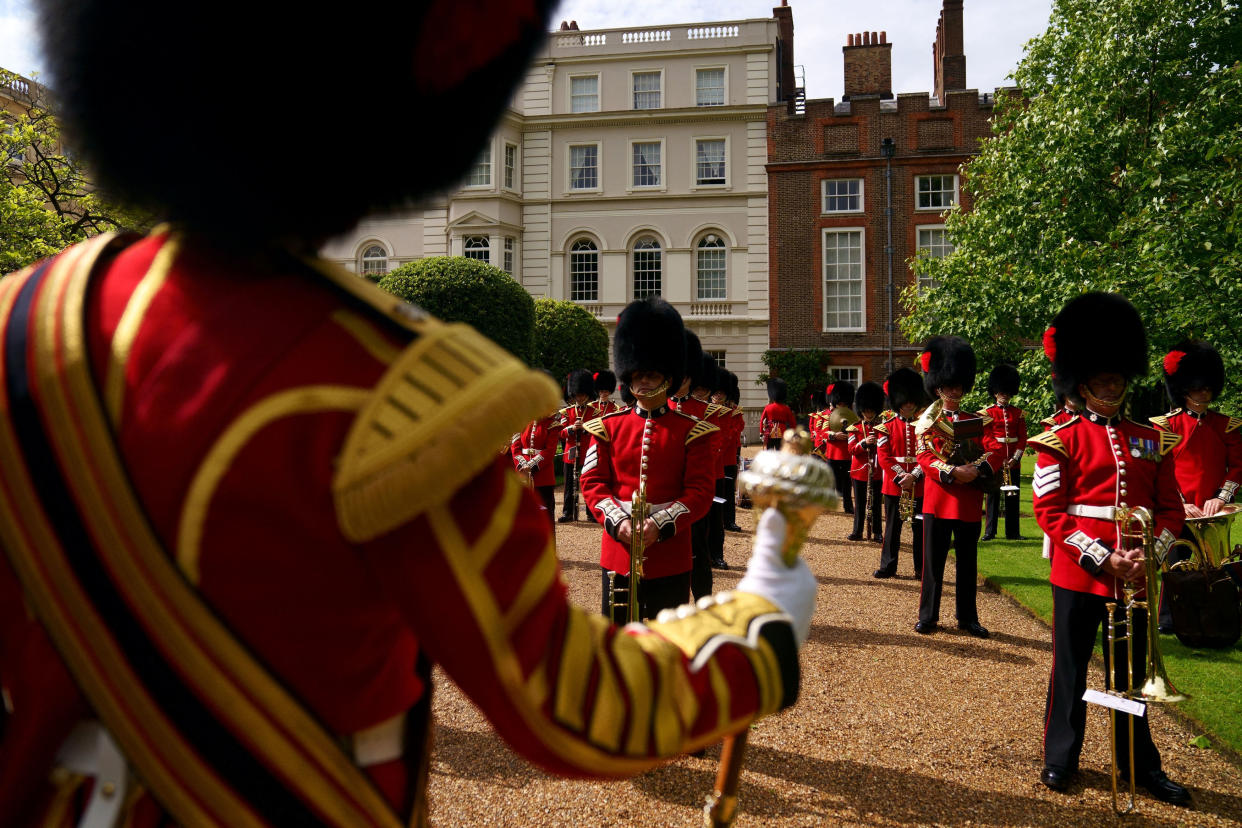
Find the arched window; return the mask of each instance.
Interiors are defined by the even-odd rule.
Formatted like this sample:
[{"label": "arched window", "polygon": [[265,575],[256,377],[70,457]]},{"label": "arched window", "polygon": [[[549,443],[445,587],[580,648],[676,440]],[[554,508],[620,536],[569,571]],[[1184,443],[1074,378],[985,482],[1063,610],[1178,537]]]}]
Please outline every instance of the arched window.
[{"label": "arched window", "polygon": [[362,275],[373,280],[377,280],[388,272],[388,257],[386,249],[379,245],[368,245],[363,252],[361,259],[361,271]]},{"label": "arched window", "polygon": [[659,296],[662,291],[662,252],[660,242],[653,237],[646,236],[639,239],[634,246],[632,259],[633,263],[633,299],[642,299],[652,296]]},{"label": "arched window", "polygon": [[488,236],[469,236],[464,238],[464,257],[470,258],[485,262],[490,264],[490,245]]},{"label": "arched window", "polygon": [[726,260],[727,248],[724,239],[716,233],[707,233],[699,240],[696,251],[696,296],[698,300],[722,300],[727,298]]},{"label": "arched window", "polygon": [[599,299],[599,252],[593,241],[583,238],[576,241],[570,246],[569,267],[569,297],[571,301],[594,302]]}]

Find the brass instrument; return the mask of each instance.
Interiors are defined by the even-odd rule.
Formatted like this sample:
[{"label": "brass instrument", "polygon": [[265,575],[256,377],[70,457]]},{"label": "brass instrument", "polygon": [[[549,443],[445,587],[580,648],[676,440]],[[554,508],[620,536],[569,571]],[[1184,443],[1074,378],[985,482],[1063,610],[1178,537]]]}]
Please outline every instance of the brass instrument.
[{"label": "brass instrument", "polygon": [[[609,608],[615,619],[616,608],[625,607],[627,623],[640,622],[639,593],[644,555],[644,529],[650,511],[646,493],[648,460],[646,455],[649,439],[644,435],[640,457],[639,484],[631,496],[630,520],[631,524],[631,534],[629,546],[629,563],[628,586],[618,587],[615,582],[616,572],[609,572]],[[625,601],[620,603],[617,599],[618,594],[625,594]]]},{"label": "brass instrument", "polygon": [[[920,446],[926,446],[940,461],[952,466],[973,465],[981,469],[985,466],[991,453],[983,449],[983,419],[972,417],[955,422],[943,415],[942,403],[938,400],[931,404],[919,418],[916,428],[920,441]],[[971,484],[984,491],[994,490],[996,486],[996,476],[980,474]]]},{"label": "brass instrument", "polygon": [[904,522],[908,521],[914,516],[915,508],[915,499],[914,488],[912,485],[909,489],[901,488],[898,505],[898,516],[900,521]]},{"label": "brass instrument", "polygon": [[847,407],[842,406],[838,406],[833,408],[828,418],[828,430],[833,432],[844,433],[849,426],[858,422],[859,418],[857,414]]},{"label": "brass instrument", "polygon": [[1189,552],[1189,558],[1167,565],[1163,578],[1163,603],[1171,612],[1174,634],[1187,647],[1220,649],[1233,646],[1242,635],[1242,612],[1239,607],[1238,589],[1225,568],[1242,568],[1242,547],[1230,550],[1230,535],[1232,522],[1242,510],[1242,505],[1228,504],[1213,516],[1186,516],[1185,527],[1191,539],[1179,539],[1169,549],[1186,548]]},{"label": "brass instrument", "polygon": [[[1155,547],[1153,518],[1149,510],[1143,507],[1117,508],[1116,515],[1118,547],[1125,538],[1142,537],[1145,586],[1143,599],[1136,598],[1139,588],[1135,583],[1127,582],[1122,583],[1124,619],[1115,620],[1116,602],[1108,602],[1107,640],[1109,659],[1105,673],[1105,693],[1142,704],[1180,702],[1189,698],[1177,690],[1168,678],[1159,647],[1157,605],[1150,599],[1161,565]],[[1112,792],[1113,807],[1117,814],[1129,813],[1135,809],[1135,779],[1134,716],[1129,716],[1129,801],[1124,809],[1118,808],[1117,781],[1119,770],[1116,746],[1116,708],[1110,706],[1110,737]],[[1131,641],[1135,633],[1133,617],[1136,609],[1146,610],[1147,653],[1145,677],[1141,688],[1136,689]],[[1116,656],[1116,645],[1124,641],[1127,666],[1125,688],[1113,687],[1113,674]]]},{"label": "brass instrument", "polygon": [[999,490],[1004,493],[1015,493],[1019,491],[1018,486],[1012,483],[1012,474],[1011,467],[1007,461],[1002,464],[1002,484]]},{"label": "brass instrument", "polygon": [[[866,526],[865,531],[868,540],[876,540],[873,526],[874,504],[873,483],[877,451],[875,447],[870,446],[866,448],[868,465],[867,472],[865,509],[864,518]],[[865,440],[867,436],[868,424],[864,422],[862,428]]]},{"label": "brass instrument", "polygon": [[[792,568],[811,527],[821,513],[838,507],[839,501],[831,470],[825,462],[810,453],[810,436],[807,429],[786,429],[781,450],[762,450],[754,459],[749,469],[739,474],[739,490],[751,498],[757,514],[769,507],[777,508],[787,521],[787,531],[782,551],[783,562]],[[705,827],[724,828],[733,823],[738,811],[738,783],[745,752],[747,729],[724,739],[720,765],[712,794],[708,796],[703,810]]]},{"label": "brass instrument", "polygon": [[1227,504],[1216,515],[1195,517],[1187,516],[1185,520],[1185,526],[1193,538],[1193,542],[1183,539],[1175,542],[1175,546],[1185,546],[1192,552],[1189,559],[1173,564],[1168,568],[1172,570],[1187,569],[1212,569],[1219,568],[1228,563],[1235,553],[1231,552],[1230,539],[1232,522],[1242,511],[1242,506],[1235,504]]}]

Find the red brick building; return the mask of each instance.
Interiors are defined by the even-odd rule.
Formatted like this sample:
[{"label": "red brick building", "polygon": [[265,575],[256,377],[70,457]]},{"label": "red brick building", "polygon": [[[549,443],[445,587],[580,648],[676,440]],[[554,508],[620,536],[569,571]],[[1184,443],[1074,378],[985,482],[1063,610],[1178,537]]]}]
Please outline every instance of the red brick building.
[{"label": "red brick building", "polygon": [[[968,210],[970,198],[962,192],[959,168],[976,150],[979,139],[988,135],[993,97],[967,88],[962,39],[962,0],[945,0],[933,47],[934,93],[892,94],[890,44],[884,32],[849,35],[844,50],[845,88],[840,104],[831,99],[807,100],[804,112],[792,105],[771,105],[768,114],[770,344],[773,349],[825,349],[836,376],[854,381],[882,380],[892,368],[912,364],[919,348],[888,327],[905,314],[898,296],[915,278],[908,261],[918,254],[938,256],[951,250],[941,213],[959,200]],[[889,274],[887,209],[891,202],[891,288]]]}]

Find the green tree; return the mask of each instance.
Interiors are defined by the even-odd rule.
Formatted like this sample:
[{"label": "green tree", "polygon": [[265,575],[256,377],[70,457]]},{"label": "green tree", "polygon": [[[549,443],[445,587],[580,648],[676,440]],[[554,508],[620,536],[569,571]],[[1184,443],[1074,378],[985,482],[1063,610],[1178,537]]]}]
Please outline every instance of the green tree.
[{"label": "green tree", "polygon": [[462,257],[429,257],[408,263],[384,275],[378,282],[379,287],[422,308],[443,321],[467,323],[526,363],[531,364],[534,347],[534,302],[525,289],[503,270],[478,260]]},{"label": "green tree", "polygon": [[96,234],[119,229],[143,230],[152,220],[138,211],[126,209],[97,190],[80,160],[65,148],[47,91],[42,85],[0,69],[0,94],[10,102],[9,108],[0,108],[0,274],[11,272]]},{"label": "green tree", "polygon": [[[936,284],[920,296],[912,287],[902,296],[910,310],[901,327],[914,342],[936,333],[957,333],[973,341],[982,371],[1004,358],[1020,361],[1026,399],[1052,407],[1048,365],[1037,344],[1053,316],[1067,300],[1088,290],[1114,290],[1132,300],[1147,323],[1153,369],[1146,385],[1154,385],[1161,356],[1185,335],[1210,340],[1221,350],[1231,377],[1242,371],[1242,117],[1242,21],[1237,0],[1056,0],[1047,32],[1031,41],[1013,76],[1023,94],[998,98],[990,136],[962,172],[975,201],[970,212],[953,211],[945,221],[957,249],[944,259],[915,259],[913,267]],[[1242,384],[1235,382],[1223,404],[1236,410],[1242,399]]]},{"label": "green tree", "polygon": [[605,327],[593,314],[573,302],[542,298],[535,301],[535,352],[534,365],[548,370],[563,384],[568,373],[575,369],[596,370],[608,366],[608,333]]},{"label": "green tree", "polygon": [[797,412],[804,412],[808,410],[811,392],[825,388],[829,381],[828,372],[830,357],[827,351],[820,349],[803,350],[766,350],[762,356],[762,361],[770,370],[759,374],[756,382],[762,386],[771,377],[778,377],[786,381],[788,393],[788,404]]}]

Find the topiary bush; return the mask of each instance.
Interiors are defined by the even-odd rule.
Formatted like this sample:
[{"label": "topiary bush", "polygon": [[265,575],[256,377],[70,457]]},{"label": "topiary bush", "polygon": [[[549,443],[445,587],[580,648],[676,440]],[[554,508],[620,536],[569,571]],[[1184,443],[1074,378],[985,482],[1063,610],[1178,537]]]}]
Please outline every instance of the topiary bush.
[{"label": "topiary bush", "polygon": [[534,301],[535,347],[534,366],[546,368],[563,386],[567,374],[574,369],[598,370],[608,366],[608,333],[606,327],[591,313],[573,302],[542,298]]},{"label": "topiary bush", "polygon": [[422,308],[443,321],[467,323],[529,365],[534,353],[535,313],[533,300],[524,288],[503,270],[478,260],[462,257],[429,257],[406,264],[382,277],[378,283],[379,287]]}]

